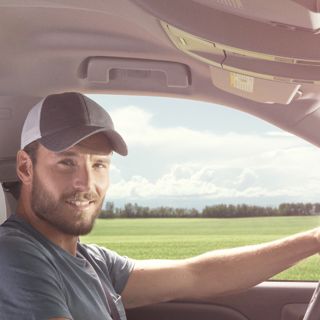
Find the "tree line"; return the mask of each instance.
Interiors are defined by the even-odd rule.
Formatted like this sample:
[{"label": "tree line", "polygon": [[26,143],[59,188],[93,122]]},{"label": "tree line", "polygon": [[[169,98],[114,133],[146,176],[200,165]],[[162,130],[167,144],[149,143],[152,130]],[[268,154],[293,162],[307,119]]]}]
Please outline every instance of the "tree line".
[{"label": "tree line", "polygon": [[184,208],[163,207],[152,208],[145,206],[141,206],[136,203],[128,203],[122,208],[115,207],[114,202],[107,202],[104,209],[101,211],[100,218],[202,218],[224,218],[247,217],[258,217],[281,216],[305,216],[320,215],[320,203],[283,203],[276,207],[266,206],[268,207],[261,206],[242,204],[233,205],[229,204],[222,204],[207,206],[202,210],[200,211],[196,209]]}]

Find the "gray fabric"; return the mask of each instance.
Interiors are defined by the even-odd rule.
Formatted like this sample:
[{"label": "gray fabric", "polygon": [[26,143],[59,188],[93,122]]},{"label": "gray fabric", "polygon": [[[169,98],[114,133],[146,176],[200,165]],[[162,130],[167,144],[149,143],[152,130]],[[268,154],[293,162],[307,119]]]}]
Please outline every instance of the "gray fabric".
[{"label": "gray fabric", "polygon": [[73,256],[51,242],[16,215],[12,215],[0,228],[0,316],[2,320],[42,320],[57,317],[78,320],[86,320],[90,319],[101,320],[112,319],[109,315],[110,309],[104,295],[101,282],[107,287],[116,304],[122,319],[126,319],[125,312],[120,295],[125,286],[134,265],[133,261],[126,257],[122,257],[110,250],[93,245],[78,244],[77,257]]}]

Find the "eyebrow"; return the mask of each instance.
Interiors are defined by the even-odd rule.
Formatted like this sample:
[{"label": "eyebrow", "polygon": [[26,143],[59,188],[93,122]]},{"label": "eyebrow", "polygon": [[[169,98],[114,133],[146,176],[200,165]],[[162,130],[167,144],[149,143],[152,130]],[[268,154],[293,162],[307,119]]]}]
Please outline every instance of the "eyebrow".
[{"label": "eyebrow", "polygon": [[95,160],[95,162],[102,163],[110,163],[111,162],[111,158],[109,157],[105,157],[107,158],[101,159],[102,158]]},{"label": "eyebrow", "polygon": [[67,157],[69,156],[70,157],[74,156],[73,157],[77,156],[77,153],[70,151],[61,151],[63,152],[58,152],[57,155],[63,157],[67,156]]}]

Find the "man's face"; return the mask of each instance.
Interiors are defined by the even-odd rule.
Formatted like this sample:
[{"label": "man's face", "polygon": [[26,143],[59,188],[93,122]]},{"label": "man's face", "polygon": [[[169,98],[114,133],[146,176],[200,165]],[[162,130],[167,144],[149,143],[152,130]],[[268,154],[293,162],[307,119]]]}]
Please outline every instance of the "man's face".
[{"label": "man's face", "polygon": [[35,214],[41,219],[63,233],[76,236],[86,234],[90,232],[94,224],[95,219],[99,215],[103,203],[104,197],[109,185],[109,171],[111,156],[111,147],[102,133],[98,133],[88,138],[66,151],[59,153],[52,152],[40,145],[37,154],[37,160],[33,172],[33,176],[31,196],[31,207]]}]

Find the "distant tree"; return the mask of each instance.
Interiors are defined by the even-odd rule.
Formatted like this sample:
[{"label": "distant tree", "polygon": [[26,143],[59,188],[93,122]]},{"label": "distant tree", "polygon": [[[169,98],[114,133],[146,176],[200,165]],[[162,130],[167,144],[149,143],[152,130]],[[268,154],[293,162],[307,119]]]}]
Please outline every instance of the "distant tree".
[{"label": "distant tree", "polygon": [[126,203],[128,204],[125,204],[124,209],[124,216],[130,218],[134,217],[135,213],[134,205],[130,203]]},{"label": "distant tree", "polygon": [[315,215],[319,215],[320,213],[320,203],[315,203],[314,206],[314,210],[313,214]]},{"label": "distant tree", "polygon": [[113,218],[115,215],[115,207],[113,202],[106,202],[105,209],[106,213],[108,217]]},{"label": "distant tree", "polygon": [[105,207],[101,212],[99,216],[99,218],[105,219],[108,218],[114,218],[115,214],[114,202],[106,202]]}]

